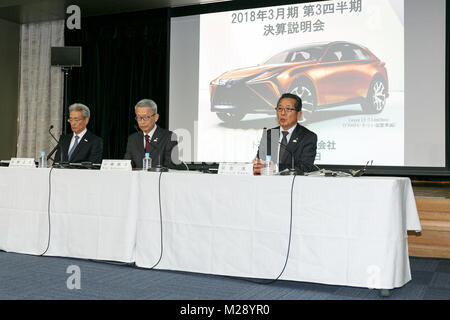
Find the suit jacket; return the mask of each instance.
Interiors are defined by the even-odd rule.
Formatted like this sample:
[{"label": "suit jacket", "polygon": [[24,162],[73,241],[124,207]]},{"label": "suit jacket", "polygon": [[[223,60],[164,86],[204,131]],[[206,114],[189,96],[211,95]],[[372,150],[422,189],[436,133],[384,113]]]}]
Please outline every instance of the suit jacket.
[{"label": "suit jacket", "polygon": [[[317,142],[317,135],[305,127],[297,124],[293,132],[287,145],[286,149],[290,151],[293,155],[295,163],[295,168],[303,172],[307,172],[314,171],[315,169],[313,164],[316,156]],[[279,171],[292,167],[292,158],[289,152],[284,152],[282,159],[278,159],[278,150],[280,131],[280,126],[267,130],[267,135],[263,134],[257,155],[257,158],[265,159],[266,154],[270,153],[273,161],[279,165]],[[271,139],[272,143],[267,144],[267,136]],[[280,146],[280,150],[284,147]]]},{"label": "suit jacket", "polygon": [[[79,142],[76,148],[73,152],[70,159],[68,159],[68,155],[70,143],[74,133],[67,134],[61,136],[59,141],[60,147],[55,155],[54,162],[68,162],[75,163],[88,162],[97,163],[97,164],[102,162],[103,142],[101,138],[95,135],[87,129],[87,131]],[[62,161],[61,158],[61,150],[62,152]]]},{"label": "suit jacket", "polygon": [[[178,143],[176,135],[170,131],[157,126],[157,127],[151,139],[148,152],[152,161],[152,166],[159,165],[169,168],[174,169],[178,168],[177,164],[179,163],[178,152]],[[145,154],[144,145],[144,135],[142,131],[133,133],[129,136],[125,153],[124,158],[130,160],[133,168],[142,168],[143,163],[142,162]]]}]

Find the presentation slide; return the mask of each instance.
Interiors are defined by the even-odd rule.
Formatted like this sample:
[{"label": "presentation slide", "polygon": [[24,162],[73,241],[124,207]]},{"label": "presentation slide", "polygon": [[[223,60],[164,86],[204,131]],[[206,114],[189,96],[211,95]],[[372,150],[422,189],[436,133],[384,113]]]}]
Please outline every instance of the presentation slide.
[{"label": "presentation slide", "polygon": [[[299,95],[303,100],[302,116],[299,123],[316,133],[318,137],[316,164],[339,165],[361,165],[369,161],[378,166],[412,166],[445,167],[445,115],[445,93],[445,1],[439,0],[430,1],[443,17],[435,17],[427,26],[430,30],[413,34],[414,16],[431,4],[426,1],[380,0],[351,0],[347,1],[325,1],[213,13],[172,18],[171,42],[170,129],[188,133],[188,138],[182,134],[183,141],[190,140],[183,153],[183,161],[248,162],[255,158],[263,129],[277,127],[275,107],[281,94],[289,92]],[[407,53],[408,48],[428,53],[431,48],[418,42],[439,27],[444,27],[444,33],[433,34],[427,41],[437,45],[439,59],[426,62],[427,67],[423,67],[423,58]],[[442,84],[423,97],[428,74]],[[425,139],[418,138],[417,127],[423,132],[432,131]],[[435,105],[423,108],[423,101],[429,102],[430,94]],[[417,143],[427,144],[427,150],[417,150]],[[433,112],[424,122],[424,112]],[[418,62],[426,72],[416,70]],[[426,13],[424,9],[420,18],[427,19]],[[419,79],[412,78],[420,71]],[[423,156],[423,151],[432,152]],[[188,45],[186,39],[193,39]]]}]

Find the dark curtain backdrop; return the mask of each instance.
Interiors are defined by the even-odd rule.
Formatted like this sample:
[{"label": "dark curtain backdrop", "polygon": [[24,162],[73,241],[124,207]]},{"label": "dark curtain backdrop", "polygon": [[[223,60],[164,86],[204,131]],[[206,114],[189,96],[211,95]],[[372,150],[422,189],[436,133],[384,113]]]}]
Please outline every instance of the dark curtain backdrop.
[{"label": "dark curtain backdrop", "polygon": [[65,46],[82,46],[82,67],[73,69],[70,74],[68,82],[68,105],[77,102],[85,104],[91,109],[91,117],[87,128],[104,139],[103,159],[122,159],[125,152],[128,135],[135,131],[134,106],[140,99],[147,98],[153,99],[157,103],[160,116],[158,125],[167,128],[168,118],[168,52],[169,12],[167,8],[142,12],[96,17],[81,18],[81,30],[65,30]]}]

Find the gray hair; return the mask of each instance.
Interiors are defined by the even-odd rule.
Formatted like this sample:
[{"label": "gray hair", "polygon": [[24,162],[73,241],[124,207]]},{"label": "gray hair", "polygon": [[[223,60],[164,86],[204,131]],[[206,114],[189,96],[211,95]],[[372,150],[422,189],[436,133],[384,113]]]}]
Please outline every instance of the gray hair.
[{"label": "gray hair", "polygon": [[82,112],[83,118],[90,118],[90,111],[88,107],[87,106],[80,103],[75,103],[69,106],[69,112],[76,111],[80,111]]},{"label": "gray hair", "polygon": [[138,107],[150,107],[153,113],[156,114],[157,114],[157,105],[153,100],[149,99],[142,99],[137,103],[135,107],[135,112]]}]

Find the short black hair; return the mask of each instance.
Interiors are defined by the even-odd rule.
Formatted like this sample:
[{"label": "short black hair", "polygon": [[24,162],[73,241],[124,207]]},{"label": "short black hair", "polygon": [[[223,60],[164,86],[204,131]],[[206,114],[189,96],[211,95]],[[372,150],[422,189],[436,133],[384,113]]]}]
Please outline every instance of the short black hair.
[{"label": "short black hair", "polygon": [[285,93],[281,95],[277,103],[277,106],[282,99],[286,98],[290,98],[295,100],[295,105],[296,112],[300,112],[302,108],[302,99],[298,96],[295,94],[289,93]]}]

